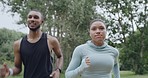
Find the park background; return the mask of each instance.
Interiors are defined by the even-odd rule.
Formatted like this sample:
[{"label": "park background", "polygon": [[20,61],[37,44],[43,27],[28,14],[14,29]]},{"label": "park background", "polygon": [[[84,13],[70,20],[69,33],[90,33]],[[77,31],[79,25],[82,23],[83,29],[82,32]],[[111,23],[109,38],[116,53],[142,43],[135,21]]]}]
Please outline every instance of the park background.
[{"label": "park background", "polygon": [[[148,30],[148,1],[146,0],[92,0],[0,0],[0,2],[4,10],[6,5],[11,7],[7,12],[7,13],[11,13],[13,18],[13,14],[18,14],[21,19],[20,18],[17,22],[18,25],[22,25],[26,26],[26,15],[29,10],[34,8],[38,9],[42,11],[46,19],[43,26],[42,27],[42,31],[43,31],[53,36],[57,37],[60,42],[64,57],[64,63],[62,71],[62,77],[60,78],[64,78],[64,74],[65,70],[70,62],[71,56],[75,47],[86,42],[89,38],[88,29],[89,24],[91,20],[96,18],[103,19],[105,22],[107,26],[108,31],[106,41],[109,45],[111,45],[115,47],[120,51],[119,62],[120,62],[121,78],[147,78],[148,76]],[[13,67],[13,58],[14,60],[13,48],[12,46],[14,41],[22,37],[27,34],[13,30],[10,30],[6,28],[1,28],[0,31],[0,66],[4,63],[8,63],[9,67]],[[13,77],[16,78],[22,78],[23,71],[20,75]],[[53,57],[55,60],[56,56],[55,58],[53,54]]]}]

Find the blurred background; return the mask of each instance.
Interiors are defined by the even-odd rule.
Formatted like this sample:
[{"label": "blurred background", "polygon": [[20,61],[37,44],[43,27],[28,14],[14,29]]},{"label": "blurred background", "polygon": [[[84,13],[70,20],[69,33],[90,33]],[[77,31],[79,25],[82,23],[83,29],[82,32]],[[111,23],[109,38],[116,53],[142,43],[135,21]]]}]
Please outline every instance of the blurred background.
[{"label": "blurred background", "polygon": [[[64,57],[64,65],[62,73],[63,73],[61,78],[64,78],[64,73],[71,59],[71,56],[75,47],[86,42],[89,38],[88,29],[89,24],[91,20],[96,18],[103,19],[105,22],[107,26],[107,37],[106,39],[107,43],[115,47],[120,51],[119,62],[120,62],[121,78],[147,78],[148,76],[148,1],[146,0],[0,0],[0,66],[5,63],[9,64],[9,67],[13,66],[13,61],[14,57],[13,50],[13,42],[18,39],[19,39],[28,33],[28,29],[26,25],[26,15],[30,9],[39,9],[44,15],[46,19],[43,26],[42,27],[42,31],[43,31],[53,36],[57,37],[60,42]],[[20,75],[15,77],[22,78],[22,72]]]}]

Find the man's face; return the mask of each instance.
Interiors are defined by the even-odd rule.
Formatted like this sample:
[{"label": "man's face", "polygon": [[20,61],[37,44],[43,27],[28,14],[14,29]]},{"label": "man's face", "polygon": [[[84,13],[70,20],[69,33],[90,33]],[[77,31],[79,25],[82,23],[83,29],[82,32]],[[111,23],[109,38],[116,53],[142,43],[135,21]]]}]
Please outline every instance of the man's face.
[{"label": "man's face", "polygon": [[92,41],[97,42],[101,42],[99,41],[103,42],[106,36],[106,26],[104,25],[105,24],[99,21],[95,21],[97,22],[93,22],[90,27],[89,34],[90,32],[90,36],[92,40]]},{"label": "man's face", "polygon": [[43,22],[42,16],[40,12],[34,11],[30,11],[28,14],[27,19],[27,23],[30,30],[35,31],[40,28],[40,26]]}]

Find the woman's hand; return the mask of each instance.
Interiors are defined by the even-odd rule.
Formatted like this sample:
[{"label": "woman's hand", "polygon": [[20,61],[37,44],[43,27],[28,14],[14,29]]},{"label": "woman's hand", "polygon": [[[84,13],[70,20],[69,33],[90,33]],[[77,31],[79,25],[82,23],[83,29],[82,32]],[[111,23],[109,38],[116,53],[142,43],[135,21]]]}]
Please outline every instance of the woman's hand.
[{"label": "woman's hand", "polygon": [[89,57],[86,57],[85,61],[88,66],[89,68],[90,66],[90,61]]}]

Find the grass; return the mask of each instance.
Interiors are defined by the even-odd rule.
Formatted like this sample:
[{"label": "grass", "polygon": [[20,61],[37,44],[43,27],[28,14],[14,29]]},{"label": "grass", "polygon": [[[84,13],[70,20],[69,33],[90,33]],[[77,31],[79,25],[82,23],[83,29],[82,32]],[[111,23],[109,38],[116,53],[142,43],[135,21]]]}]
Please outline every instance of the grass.
[{"label": "grass", "polygon": [[121,71],[121,78],[148,78],[148,74],[142,75],[135,75],[134,72],[128,71]]},{"label": "grass", "polygon": [[[129,71],[121,71],[121,78],[148,78],[148,74],[142,75],[135,75],[133,72]],[[17,76],[7,77],[10,78],[23,78],[22,75],[22,73]],[[65,78],[64,75],[64,73],[62,73],[60,78]]]}]

